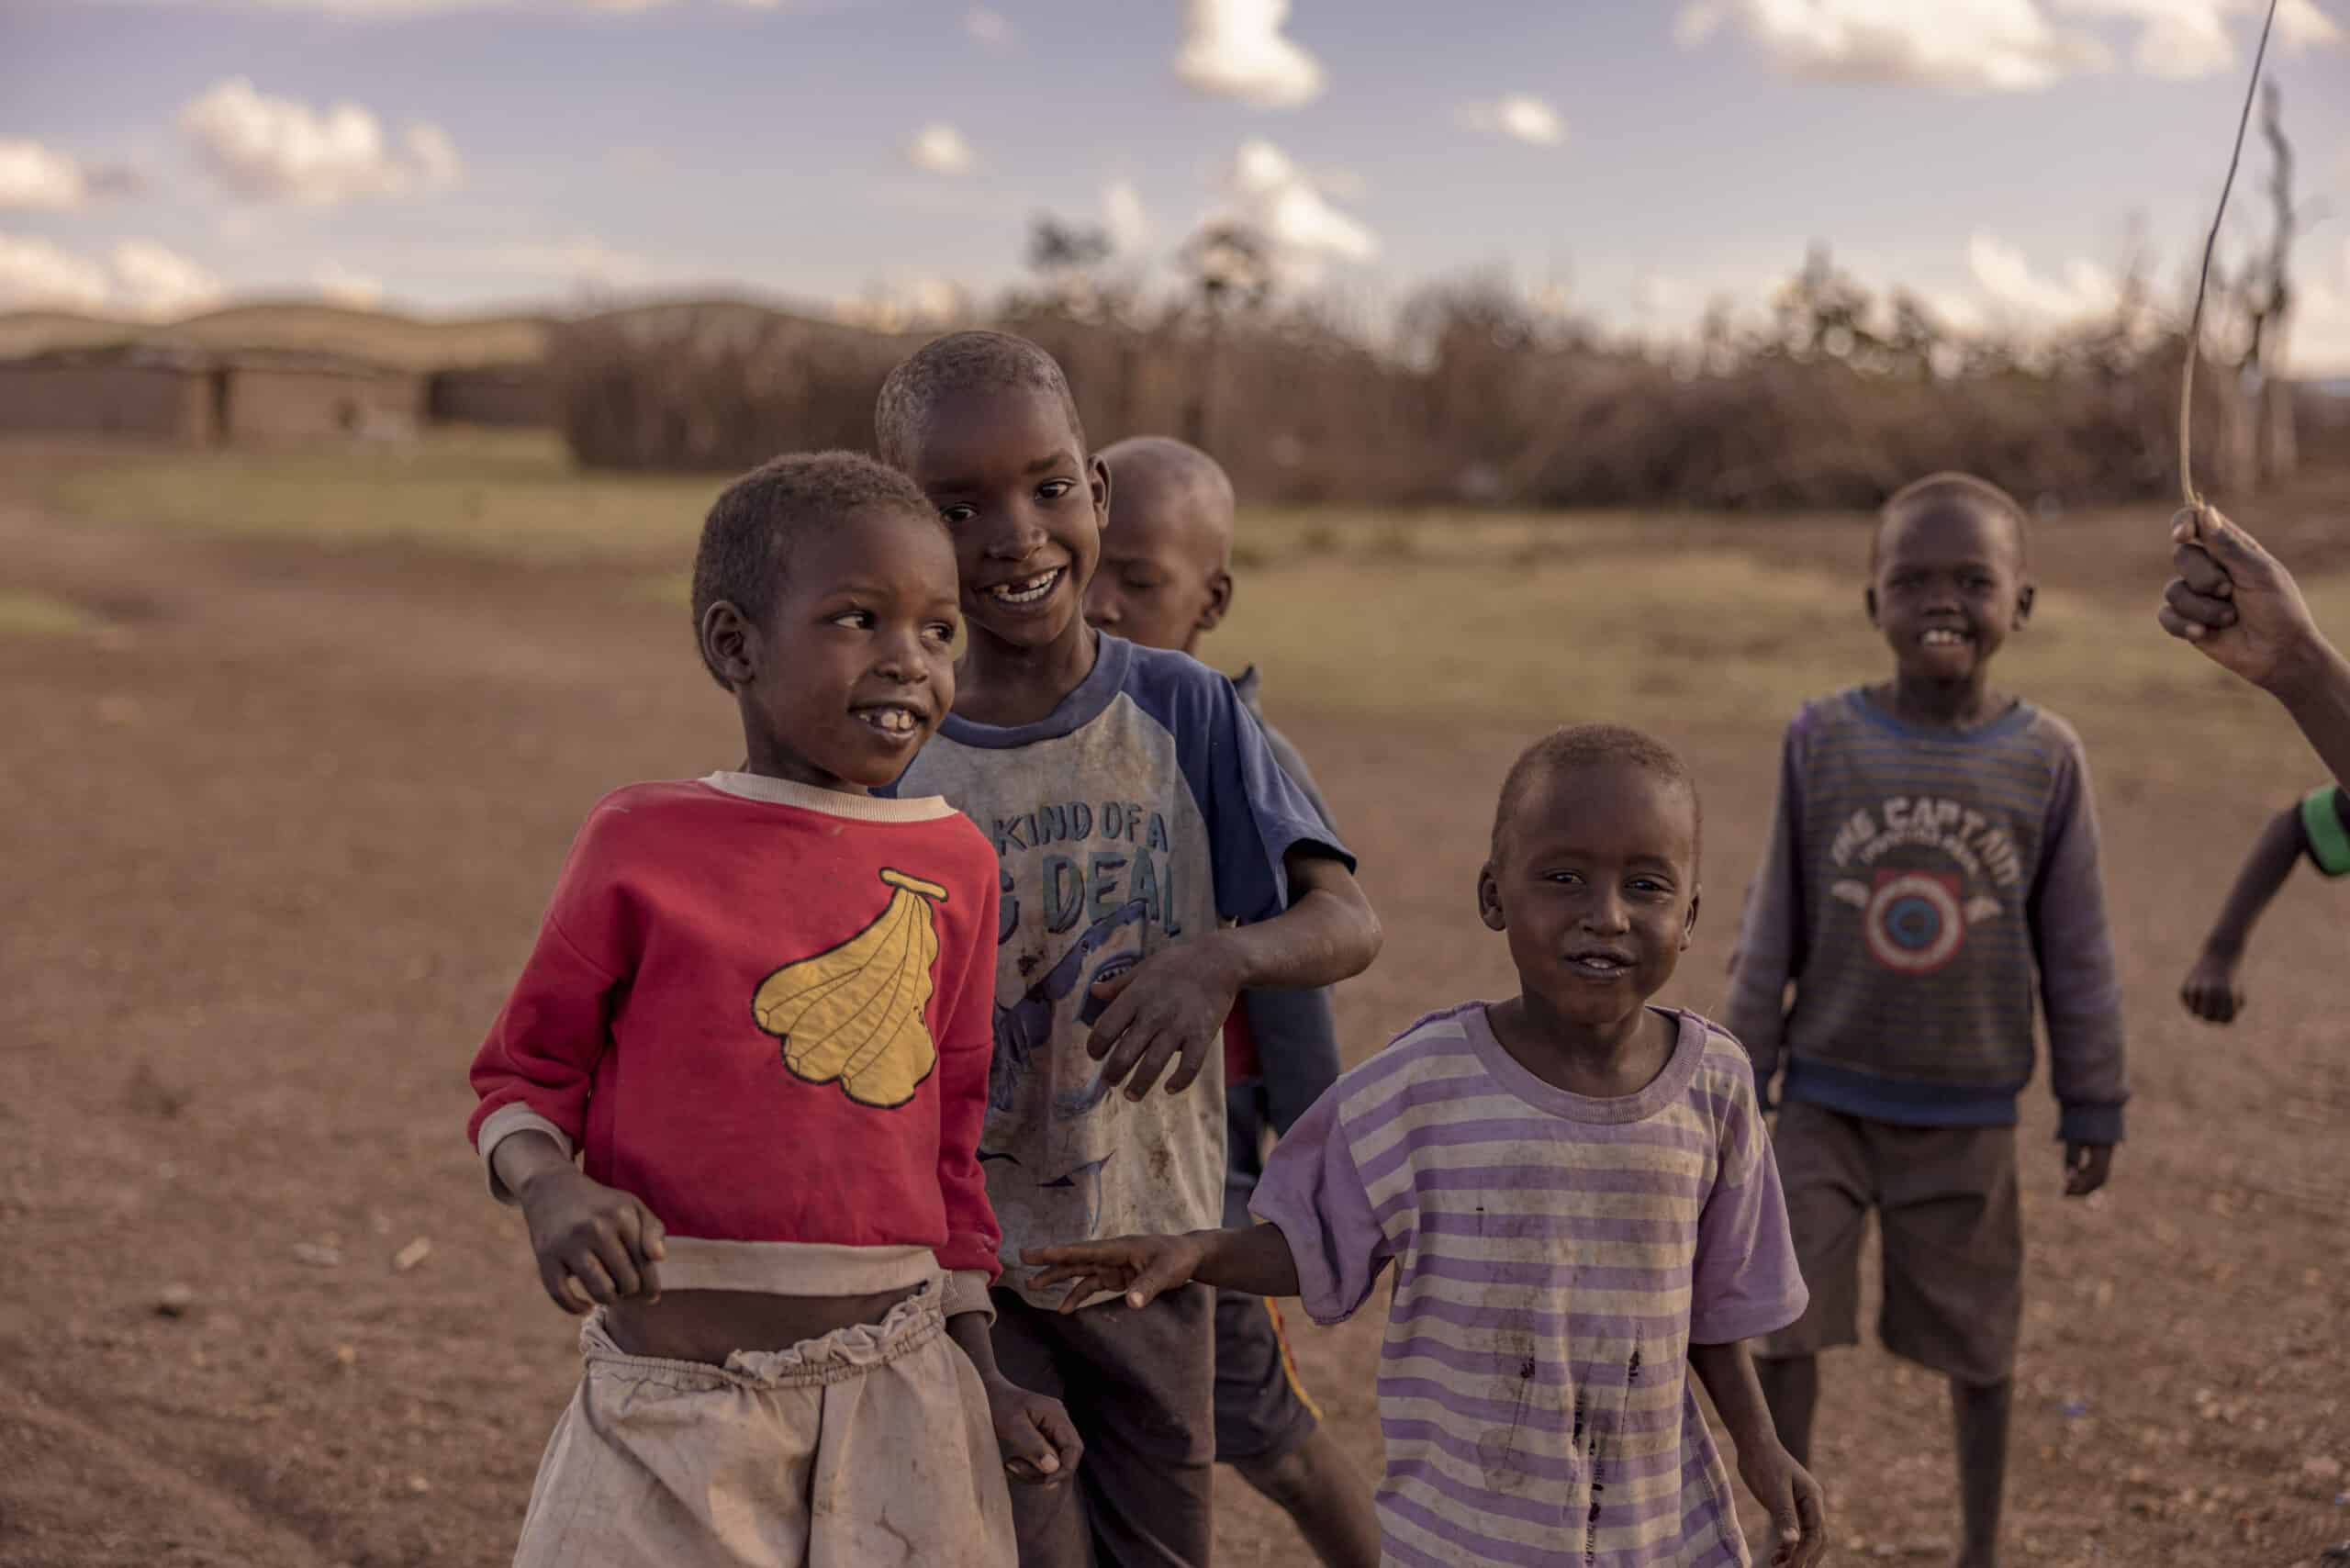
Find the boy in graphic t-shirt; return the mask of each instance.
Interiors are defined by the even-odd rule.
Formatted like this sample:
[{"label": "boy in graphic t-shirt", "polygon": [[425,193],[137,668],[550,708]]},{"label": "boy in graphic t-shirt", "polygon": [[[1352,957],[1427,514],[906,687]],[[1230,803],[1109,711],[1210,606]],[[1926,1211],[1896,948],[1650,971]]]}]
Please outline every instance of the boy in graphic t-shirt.
[{"label": "boy in graphic t-shirt", "polygon": [[[1243,990],[1329,985],[1361,971],[1377,951],[1379,930],[1343,847],[1275,759],[1229,680],[1181,654],[1145,649],[1086,625],[1081,598],[1098,560],[1112,477],[1088,447],[1065,376],[1041,348],[1005,334],[965,331],[933,342],[891,373],[876,405],[880,454],[920,485],[953,536],[969,639],[953,710],[900,782],[901,791],[942,794],[971,818],[996,850],[1001,905],[990,1109],[979,1148],[1007,1258],[1052,1239],[1216,1224],[1223,1214],[1225,1160],[1220,1028]],[[1213,1293],[1177,1291],[1144,1313],[1098,1306],[1064,1316],[1015,1274],[996,1288],[996,1353],[1010,1377],[1065,1400],[1088,1453],[1074,1487],[1021,1490],[1013,1503],[1024,1568],[1093,1562],[1205,1563],[1211,1541]]]}]

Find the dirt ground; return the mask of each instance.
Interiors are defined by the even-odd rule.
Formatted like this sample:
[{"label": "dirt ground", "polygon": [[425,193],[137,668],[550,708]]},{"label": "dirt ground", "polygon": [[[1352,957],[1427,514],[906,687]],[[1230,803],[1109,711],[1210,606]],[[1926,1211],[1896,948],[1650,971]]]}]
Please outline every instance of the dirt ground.
[{"label": "dirt ground", "polygon": [[[516,1217],[492,1205],[463,1135],[465,1065],[525,950],[565,844],[590,801],[621,781],[696,774],[737,759],[733,716],[697,668],[677,609],[642,589],[647,565],[504,565],[390,544],[337,550],[73,524],[43,508],[22,457],[0,461],[0,582],[87,609],[88,634],[0,637],[0,880],[8,897],[0,1006],[0,1563],[27,1565],[486,1565],[506,1562],[543,1439],[576,1375],[573,1327],[539,1294]],[[2350,1532],[2350,1274],[2343,1268],[2350,1085],[2344,893],[2300,876],[2258,936],[2250,1015],[2230,1033],[2191,1025],[2172,1000],[2194,942],[2260,819],[2314,778],[2280,721],[2215,745],[2188,709],[2121,691],[2074,711],[2098,767],[2138,1095],[2113,1188],[2090,1203],[2063,1203],[2044,1089],[2024,1103],[2031,1268],[2008,1538],[2013,1562],[2289,1566]],[[1505,953],[1469,915],[1493,787],[1532,726],[1432,708],[1365,723],[1273,673],[1273,714],[1318,767],[1387,923],[1385,957],[1340,997],[1348,1051],[1360,1058],[1419,1013],[1472,992],[1506,995]],[[1868,1348],[1830,1360],[1818,1462],[1844,1559],[1941,1560],[1955,1535],[1944,1393]],[[1688,750],[1708,797],[1708,907],[1672,1000],[1710,1007],[1771,792],[1782,708],[1678,724],[1668,699],[1658,723]],[[1377,1312],[1299,1338],[1304,1376],[1356,1461],[1375,1474]],[[2146,522],[2126,538],[2068,533],[2043,563],[2057,587],[2141,613],[2162,573]],[[1219,1497],[1220,1562],[1252,1565],[1305,1561],[1287,1525],[1226,1473]],[[1529,632],[1529,663],[1576,660],[1573,618]],[[1791,559],[1850,543],[1790,531],[1769,546]],[[1666,574],[1675,531],[1659,524],[1645,567]]]}]

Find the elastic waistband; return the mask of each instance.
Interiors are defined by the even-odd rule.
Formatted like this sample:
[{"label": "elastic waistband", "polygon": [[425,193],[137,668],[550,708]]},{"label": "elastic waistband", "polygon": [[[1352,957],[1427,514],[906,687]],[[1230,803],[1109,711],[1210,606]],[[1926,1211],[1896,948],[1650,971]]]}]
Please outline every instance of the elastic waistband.
[{"label": "elastic waistband", "polygon": [[582,1326],[579,1347],[590,1372],[605,1369],[688,1390],[728,1387],[768,1390],[837,1382],[866,1374],[932,1342],[944,1333],[943,1282],[935,1273],[920,1293],[896,1304],[878,1324],[852,1326],[781,1350],[735,1350],[722,1367],[696,1361],[631,1355],[621,1349],[610,1335],[605,1309],[598,1308]]},{"label": "elastic waistband", "polygon": [[666,1238],[659,1273],[664,1289],[749,1291],[803,1295],[864,1295],[910,1288],[930,1281],[939,1271],[934,1250],[923,1246],[857,1246],[799,1242],[754,1242],[709,1239],[672,1235]]}]

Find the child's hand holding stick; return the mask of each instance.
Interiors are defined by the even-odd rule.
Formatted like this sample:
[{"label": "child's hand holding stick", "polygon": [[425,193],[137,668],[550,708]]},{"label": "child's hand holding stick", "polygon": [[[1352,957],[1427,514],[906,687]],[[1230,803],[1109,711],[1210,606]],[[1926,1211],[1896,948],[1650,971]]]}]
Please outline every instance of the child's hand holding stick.
[{"label": "child's hand holding stick", "polygon": [[2156,615],[2165,631],[2196,647],[2213,662],[2274,695],[2283,703],[2339,782],[2350,777],[2350,666],[2319,630],[2290,572],[2238,525],[2207,505],[2183,509],[2172,529],[2174,577]]}]

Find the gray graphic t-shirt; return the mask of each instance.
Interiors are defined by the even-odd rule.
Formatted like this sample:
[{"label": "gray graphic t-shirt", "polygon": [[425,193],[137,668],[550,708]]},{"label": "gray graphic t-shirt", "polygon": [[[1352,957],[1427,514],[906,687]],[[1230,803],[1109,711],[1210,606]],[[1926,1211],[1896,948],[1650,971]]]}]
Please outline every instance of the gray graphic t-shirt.
[{"label": "gray graphic t-shirt", "polygon": [[1026,1293],[1023,1249],[1117,1234],[1191,1230],[1221,1224],[1225,1161],[1222,1051],[1207,1041],[1208,1066],[1182,1095],[1156,1088],[1138,1103],[1103,1087],[1085,1041],[1106,1004],[1090,994],[1094,983],[1127,971],[1161,948],[1228,923],[1261,922],[1288,907],[1284,857],[1302,844],[1353,864],[1310,800],[1281,768],[1230,681],[1183,655],[1147,649],[1102,633],[1094,670],[1045,721],[1019,727],[987,726],[949,716],[896,785],[900,794],[943,794],[988,836],[999,855],[1001,900],[993,1068],[979,1155],[1002,1231],[1005,1281],[1042,1305],[1058,1298]]}]

